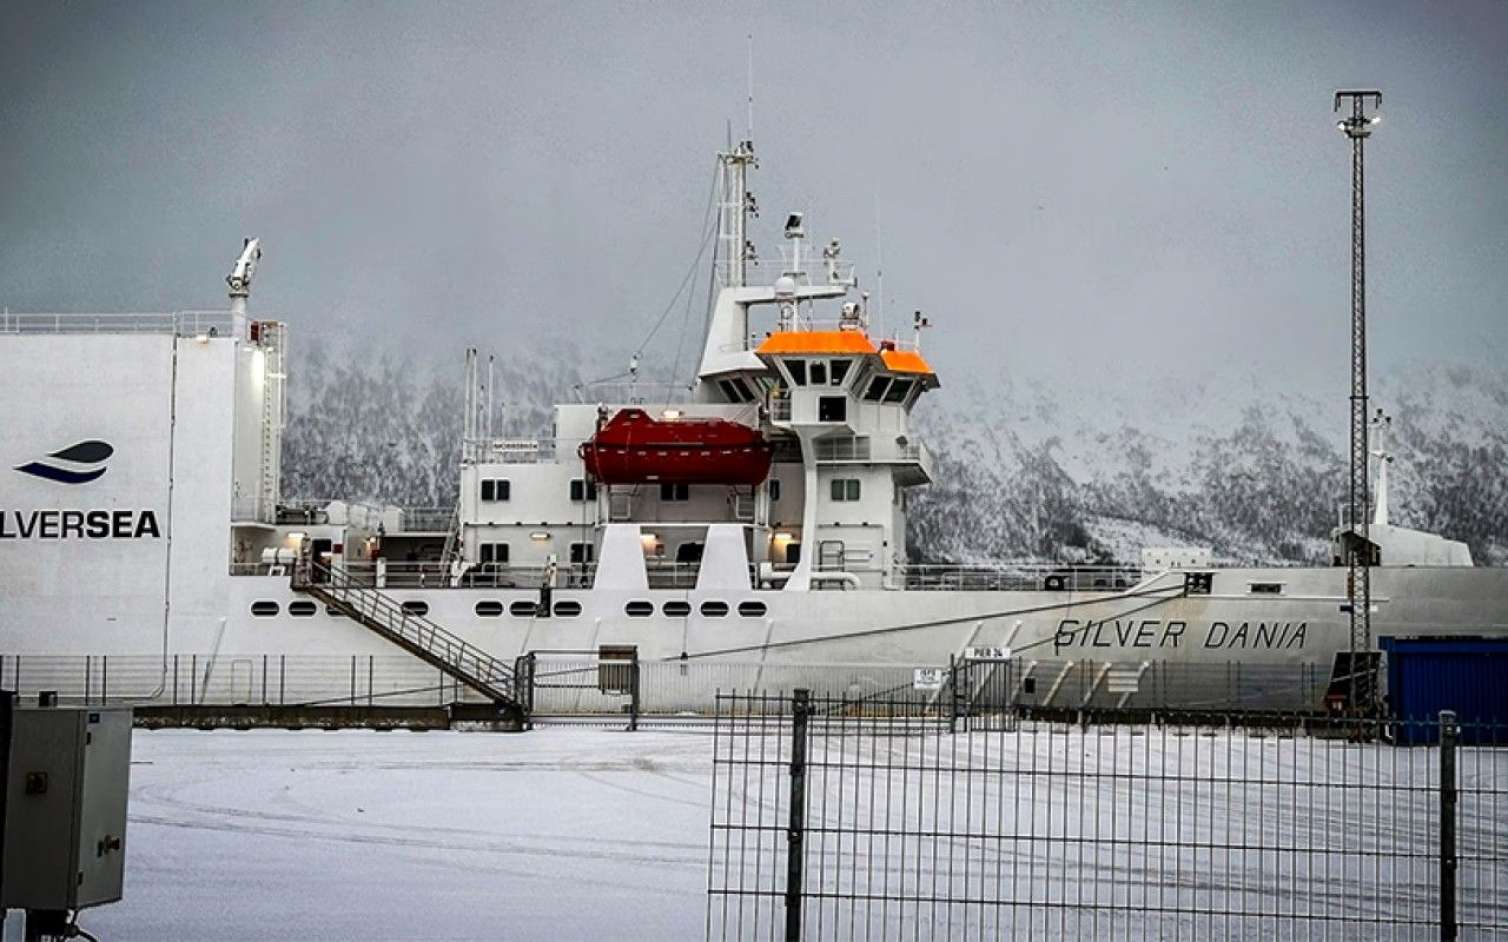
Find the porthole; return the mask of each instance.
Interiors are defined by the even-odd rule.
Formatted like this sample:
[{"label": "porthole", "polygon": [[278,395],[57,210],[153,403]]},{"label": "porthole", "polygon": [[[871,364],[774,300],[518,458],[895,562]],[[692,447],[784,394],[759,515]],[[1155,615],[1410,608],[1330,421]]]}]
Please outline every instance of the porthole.
[{"label": "porthole", "polygon": [[720,601],[710,600],[702,603],[700,607],[700,612],[704,617],[715,618],[725,617],[729,611],[729,607],[728,603]]},{"label": "porthole", "polygon": [[691,607],[690,603],[683,600],[673,600],[665,603],[662,608],[664,615],[668,617],[679,618],[688,616],[691,611]]},{"label": "porthole", "polygon": [[739,615],[745,617],[763,617],[767,612],[767,607],[764,602],[751,600],[742,602],[738,605]]},{"label": "porthole", "polygon": [[625,612],[628,616],[637,618],[648,617],[652,615],[654,611],[654,606],[652,602],[641,600],[629,601],[625,606]]},{"label": "porthole", "polygon": [[571,600],[562,600],[555,603],[554,608],[554,614],[558,617],[576,617],[580,615],[582,611],[582,607],[579,602]]},{"label": "porthole", "polygon": [[429,612],[429,607],[426,602],[419,600],[410,600],[402,602],[402,607],[405,613],[416,616],[424,616]]},{"label": "porthole", "polygon": [[509,605],[509,614],[515,617],[528,617],[532,618],[536,613],[536,603],[531,600],[516,600]]},{"label": "porthole", "polygon": [[483,600],[477,602],[474,607],[474,611],[477,616],[487,618],[498,617],[502,615],[504,610],[504,606],[500,601],[494,600]]},{"label": "porthole", "polygon": [[288,603],[288,614],[295,617],[311,617],[315,615],[317,611],[317,607],[314,602],[305,600],[299,600]]},{"label": "porthole", "polygon": [[252,615],[258,617],[272,617],[278,615],[280,610],[280,606],[276,601],[266,600],[252,602],[250,609]]}]

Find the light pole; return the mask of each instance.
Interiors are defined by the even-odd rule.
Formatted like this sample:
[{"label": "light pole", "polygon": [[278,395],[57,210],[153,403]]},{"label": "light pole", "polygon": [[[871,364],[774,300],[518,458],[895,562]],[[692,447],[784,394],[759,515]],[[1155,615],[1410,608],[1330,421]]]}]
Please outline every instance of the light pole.
[{"label": "light pole", "polygon": [[[1350,647],[1350,688],[1352,708],[1373,712],[1378,701],[1374,666],[1370,664],[1371,640],[1369,568],[1373,560],[1369,533],[1368,414],[1365,301],[1364,144],[1381,119],[1376,113],[1381,101],[1380,90],[1340,90],[1334,94],[1334,111],[1343,115],[1336,125],[1349,139],[1352,147],[1351,360],[1349,501],[1350,529],[1347,546]],[[1365,658],[1370,663],[1363,679],[1361,668]]]}]

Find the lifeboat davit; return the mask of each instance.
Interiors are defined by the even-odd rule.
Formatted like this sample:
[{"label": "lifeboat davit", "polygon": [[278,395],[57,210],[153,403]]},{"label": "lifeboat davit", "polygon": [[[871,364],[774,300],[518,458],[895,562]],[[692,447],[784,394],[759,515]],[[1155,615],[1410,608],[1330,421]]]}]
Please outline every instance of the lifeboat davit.
[{"label": "lifeboat davit", "polygon": [[592,477],[606,484],[661,483],[753,485],[767,479],[773,459],[773,447],[757,429],[719,418],[656,420],[639,408],[621,409],[577,450]]}]

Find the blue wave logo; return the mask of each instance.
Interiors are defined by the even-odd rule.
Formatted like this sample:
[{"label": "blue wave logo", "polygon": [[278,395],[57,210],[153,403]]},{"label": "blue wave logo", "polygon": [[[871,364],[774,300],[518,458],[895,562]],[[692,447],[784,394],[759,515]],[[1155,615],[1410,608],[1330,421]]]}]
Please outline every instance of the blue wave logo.
[{"label": "blue wave logo", "polygon": [[71,484],[88,483],[101,477],[107,470],[104,464],[113,454],[114,448],[106,442],[88,439],[48,455],[46,460],[35,461],[16,467],[17,471],[60,483]]}]

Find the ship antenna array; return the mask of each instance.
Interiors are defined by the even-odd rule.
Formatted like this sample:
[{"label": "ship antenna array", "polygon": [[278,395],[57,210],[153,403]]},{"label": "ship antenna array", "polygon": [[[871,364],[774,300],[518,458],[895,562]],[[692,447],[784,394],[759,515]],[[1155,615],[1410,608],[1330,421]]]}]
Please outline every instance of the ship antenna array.
[{"label": "ship antenna array", "polygon": [[1368,503],[1369,474],[1367,373],[1365,307],[1364,145],[1380,120],[1381,93],[1377,90],[1343,90],[1335,92],[1333,110],[1342,116],[1336,126],[1351,142],[1351,362],[1349,479],[1348,498],[1350,528],[1347,538],[1351,706],[1369,713],[1376,710],[1378,693],[1374,666],[1362,676],[1361,663],[1372,652],[1370,574],[1372,550],[1370,541]]}]

